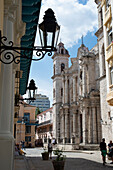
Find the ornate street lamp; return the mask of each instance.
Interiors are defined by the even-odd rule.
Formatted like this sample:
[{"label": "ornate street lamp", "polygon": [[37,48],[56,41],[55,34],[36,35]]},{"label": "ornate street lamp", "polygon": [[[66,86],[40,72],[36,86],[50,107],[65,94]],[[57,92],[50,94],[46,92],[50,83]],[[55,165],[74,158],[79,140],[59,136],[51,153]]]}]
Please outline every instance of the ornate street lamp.
[{"label": "ornate street lamp", "polygon": [[56,50],[56,47],[58,39],[60,28],[60,27],[57,23],[56,18],[55,18],[53,10],[50,7],[46,12],[45,10],[45,14],[43,18],[43,22],[39,24],[39,31],[40,39],[42,47],[46,47],[44,48],[49,49],[52,51]]},{"label": "ornate street lamp", "polygon": [[20,95],[19,94],[15,94],[15,106],[19,106],[19,99],[20,101],[29,100],[29,104],[30,102],[35,100],[35,95],[37,88],[35,84],[35,81],[32,79],[30,82],[28,88],[27,86],[28,94],[28,98],[24,98],[20,97]]},{"label": "ornate street lamp", "polygon": [[30,81],[28,88],[27,86],[27,88],[29,91],[29,99],[26,100],[35,100],[35,91],[37,90],[37,86],[36,88],[35,83],[33,79]]},{"label": "ornate street lamp", "polygon": [[[56,47],[58,39],[60,28],[60,27],[57,23],[56,18],[55,18],[53,10],[49,8],[46,12],[45,10],[45,15],[43,18],[43,22],[39,24],[39,32],[41,44],[41,46],[27,47],[15,47],[13,42],[11,41],[8,42],[7,37],[3,36],[2,38],[1,34],[1,30],[0,33],[0,61],[5,64],[9,64],[13,62],[17,64],[20,63],[20,58],[26,58],[29,60],[33,60],[37,61],[43,59],[41,58],[45,58],[44,57],[47,52],[50,57],[52,55],[52,51],[56,51]],[[31,51],[35,51],[36,53],[37,58],[36,59],[28,57],[28,52],[30,52]]]}]

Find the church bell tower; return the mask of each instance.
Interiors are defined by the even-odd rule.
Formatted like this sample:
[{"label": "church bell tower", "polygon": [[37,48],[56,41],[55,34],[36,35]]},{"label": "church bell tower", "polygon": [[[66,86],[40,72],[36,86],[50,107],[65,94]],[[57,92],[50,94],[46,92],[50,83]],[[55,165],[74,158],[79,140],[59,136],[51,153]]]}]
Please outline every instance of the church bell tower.
[{"label": "church bell tower", "polygon": [[63,43],[61,42],[60,42],[57,47],[57,50],[52,57],[53,61],[53,77],[52,75],[53,83],[53,138],[54,136],[57,140],[57,142],[59,142],[60,134],[60,125],[59,121],[60,117],[60,106],[62,105],[63,89],[63,83],[62,76],[63,70],[68,68],[69,57],[70,57],[68,52],[65,48]]}]

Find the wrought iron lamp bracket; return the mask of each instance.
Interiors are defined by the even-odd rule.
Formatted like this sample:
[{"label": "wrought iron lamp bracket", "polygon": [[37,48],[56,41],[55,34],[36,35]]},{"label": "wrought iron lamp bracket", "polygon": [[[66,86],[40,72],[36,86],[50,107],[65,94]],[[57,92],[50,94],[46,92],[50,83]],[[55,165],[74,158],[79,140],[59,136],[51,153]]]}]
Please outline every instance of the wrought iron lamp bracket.
[{"label": "wrought iron lamp bracket", "polygon": [[[3,36],[1,36],[1,30],[0,33],[0,61],[5,64],[11,64],[13,61],[15,64],[19,64],[20,62],[20,58],[24,58],[29,60],[38,61],[44,58],[44,57],[47,53],[49,57],[50,56],[52,55],[52,51],[56,51],[57,50],[53,47],[54,48],[49,47],[47,48],[45,47],[35,46],[31,48],[25,47],[15,47],[13,42],[12,41],[8,41],[7,37]],[[28,57],[29,56],[29,52],[33,52],[33,51],[37,52],[35,54],[36,58]]]}]

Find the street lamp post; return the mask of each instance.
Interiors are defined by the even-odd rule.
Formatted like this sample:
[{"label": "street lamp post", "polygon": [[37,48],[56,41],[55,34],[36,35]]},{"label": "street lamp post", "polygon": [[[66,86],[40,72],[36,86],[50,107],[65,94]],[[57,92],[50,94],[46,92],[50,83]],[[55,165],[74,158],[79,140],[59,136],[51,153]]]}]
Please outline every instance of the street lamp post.
[{"label": "street lamp post", "polygon": [[30,102],[35,100],[35,95],[37,88],[35,84],[35,81],[32,79],[30,82],[28,88],[27,86],[28,94],[28,98],[23,98],[19,96],[21,95],[15,94],[15,106],[19,106],[19,99],[21,101],[28,100],[29,102],[30,104]]},{"label": "street lamp post", "polygon": [[[7,37],[3,36],[1,36],[1,30],[0,33],[0,61],[5,64],[10,64],[13,62],[16,64],[20,63],[20,58],[25,58],[29,60],[33,60],[36,61],[40,60],[44,57],[47,52],[50,57],[52,55],[52,51],[56,51],[56,47],[59,35],[60,27],[57,23],[56,18],[55,18],[53,10],[49,8],[46,12],[45,10],[45,14],[43,18],[43,22],[39,24],[39,32],[41,44],[41,46],[35,46],[30,48],[28,47],[17,47],[13,45],[15,44],[11,41],[8,42]],[[28,53],[31,51],[35,51],[36,53],[37,58],[32,58],[28,56]]]},{"label": "street lamp post", "polygon": [[34,101],[35,99],[35,93],[37,89],[37,87],[35,85],[35,81],[32,79],[30,82],[28,87],[27,88],[28,92],[28,96],[30,97],[26,98],[19,98],[19,100],[25,100]]}]

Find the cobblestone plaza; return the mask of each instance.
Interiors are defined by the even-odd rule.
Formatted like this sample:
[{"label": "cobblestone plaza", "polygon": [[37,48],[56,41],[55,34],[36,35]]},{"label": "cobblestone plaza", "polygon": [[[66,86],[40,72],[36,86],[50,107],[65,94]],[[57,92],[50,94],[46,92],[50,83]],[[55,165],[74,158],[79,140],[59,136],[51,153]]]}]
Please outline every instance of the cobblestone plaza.
[{"label": "cobblestone plaza", "polygon": [[[62,154],[66,155],[66,159],[65,166],[64,170],[83,170],[81,169],[88,170],[99,170],[103,169],[110,170],[112,167],[113,169],[113,165],[110,164],[111,161],[107,159],[106,158],[106,162],[107,162],[105,166],[103,166],[102,162],[101,155],[100,151],[81,151],[75,150],[77,151],[65,152]],[[52,161],[55,157],[53,156],[52,160],[45,161],[43,161],[41,156],[41,152],[43,152],[43,149],[41,148],[37,148],[33,149],[26,149],[26,154],[25,158],[19,157],[15,159],[15,170],[53,170],[53,168]]]}]

